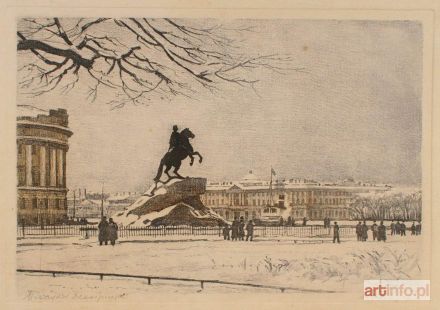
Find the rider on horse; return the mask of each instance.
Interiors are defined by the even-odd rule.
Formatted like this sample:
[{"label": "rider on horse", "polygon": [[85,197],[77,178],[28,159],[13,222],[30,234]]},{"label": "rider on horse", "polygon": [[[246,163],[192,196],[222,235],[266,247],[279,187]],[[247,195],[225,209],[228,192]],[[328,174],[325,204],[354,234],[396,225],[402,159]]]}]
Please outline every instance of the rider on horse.
[{"label": "rider on horse", "polygon": [[160,181],[160,176],[161,178],[163,168],[165,167],[164,173],[165,172],[169,178],[173,177],[169,174],[169,170],[174,166],[174,173],[176,178],[183,178],[178,172],[182,161],[187,157],[191,158],[190,165],[192,166],[194,159],[193,155],[198,155],[200,164],[202,161],[202,157],[198,151],[194,151],[189,139],[192,139],[196,136],[187,128],[183,129],[179,134],[178,128],[175,124],[173,127],[173,132],[171,135],[169,143],[170,145],[168,152],[164,155],[160,162],[157,174],[153,181],[157,182]]},{"label": "rider on horse", "polygon": [[173,131],[170,137],[169,144],[169,148],[168,152],[170,152],[173,148],[177,147],[180,143],[180,134],[178,131],[178,126],[176,125],[173,126]]}]

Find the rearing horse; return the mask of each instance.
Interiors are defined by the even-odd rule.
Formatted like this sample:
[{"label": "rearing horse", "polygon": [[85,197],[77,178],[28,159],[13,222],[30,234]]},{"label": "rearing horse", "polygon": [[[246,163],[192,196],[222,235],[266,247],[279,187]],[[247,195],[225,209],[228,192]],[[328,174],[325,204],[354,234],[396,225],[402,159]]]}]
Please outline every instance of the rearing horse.
[{"label": "rearing horse", "polygon": [[183,179],[184,177],[179,174],[178,171],[180,169],[181,163],[185,158],[189,156],[191,160],[190,163],[191,167],[193,165],[194,159],[193,155],[197,155],[199,158],[199,163],[201,163],[203,159],[199,152],[195,152],[189,140],[195,137],[195,136],[187,127],[180,132],[179,144],[175,147],[169,152],[164,155],[160,162],[157,174],[153,181],[158,182],[162,174],[163,168],[165,166],[164,172],[168,175],[169,178],[172,178],[168,172],[173,166],[174,168],[173,173],[179,178]]}]

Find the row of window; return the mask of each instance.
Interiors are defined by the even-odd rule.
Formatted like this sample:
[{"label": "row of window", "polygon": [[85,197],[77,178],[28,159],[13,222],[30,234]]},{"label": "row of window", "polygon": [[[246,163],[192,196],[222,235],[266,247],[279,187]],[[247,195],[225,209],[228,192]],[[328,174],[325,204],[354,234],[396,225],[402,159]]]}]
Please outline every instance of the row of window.
[{"label": "row of window", "polygon": [[[328,217],[336,219],[337,218],[348,218],[349,214],[347,210],[314,210],[309,213],[305,210],[296,210],[291,214],[296,218],[309,217],[317,219],[320,218]],[[227,220],[239,219],[237,218],[243,217],[245,220],[250,219],[256,219],[257,217],[261,217],[261,210],[255,211],[249,212],[251,211],[236,211],[220,210],[215,212]],[[274,208],[265,208],[263,213],[269,213],[276,214],[278,209]]]},{"label": "row of window", "polygon": [[[314,196],[348,196],[348,192],[338,191],[296,191],[289,193],[292,200],[298,197],[304,197],[313,195]],[[236,193],[216,192],[207,192],[206,195],[208,197],[217,197],[228,198],[237,197],[241,194]],[[257,192],[255,193],[241,193],[246,200],[246,198],[269,197],[271,193],[267,192]],[[284,199],[284,194],[278,194],[279,199]],[[277,196],[274,192],[272,196]]]},{"label": "row of window", "polygon": [[41,199],[37,198],[28,199],[24,198],[18,198],[18,209],[24,210],[25,209],[67,209],[67,198],[45,198]]},{"label": "row of window", "polygon": [[309,211],[309,215],[306,210],[295,210],[292,214],[296,217],[306,217],[307,215],[313,218],[322,218],[326,217],[335,218],[348,218],[348,214],[349,215],[347,210],[315,210]]},{"label": "row of window", "polygon": [[[304,205],[307,203],[312,204],[312,203],[316,204],[335,205],[341,205],[346,203],[346,199],[340,198],[329,198],[331,199],[326,198],[324,199],[320,198],[319,200],[316,198],[313,199],[309,198],[307,202],[305,198],[301,199],[297,199],[293,201],[292,205]],[[243,203],[244,204],[240,204],[240,200],[234,200],[233,203],[234,205],[243,205],[262,206],[269,204],[270,200],[266,200],[254,199],[251,201],[249,201],[246,198]],[[227,200],[223,199],[207,199],[207,205],[222,205],[229,204],[229,200]],[[283,199],[278,202],[284,204]]]}]

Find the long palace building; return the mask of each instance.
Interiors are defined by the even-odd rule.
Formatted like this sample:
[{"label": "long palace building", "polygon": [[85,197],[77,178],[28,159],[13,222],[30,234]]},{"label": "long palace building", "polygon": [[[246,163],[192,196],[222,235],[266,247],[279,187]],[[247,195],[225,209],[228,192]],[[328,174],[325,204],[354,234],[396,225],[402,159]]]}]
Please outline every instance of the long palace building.
[{"label": "long palace building", "polygon": [[63,222],[67,218],[66,155],[69,147],[68,140],[72,133],[68,127],[68,115],[65,109],[52,110],[43,114],[40,109],[35,114],[35,108],[21,109],[17,120],[17,178],[18,184],[17,219],[20,224],[51,224]]},{"label": "long palace building", "polygon": [[391,186],[360,183],[349,180],[339,183],[320,183],[312,180],[302,179],[279,180],[272,182],[259,180],[257,176],[250,171],[242,180],[233,182],[208,182],[206,193],[201,197],[204,204],[211,208],[228,221],[241,217],[245,219],[276,221],[290,217],[295,220],[301,220],[305,218],[309,220],[322,220],[327,217],[334,220],[347,220],[351,218],[349,206],[357,193],[368,192],[381,192],[389,190]]}]

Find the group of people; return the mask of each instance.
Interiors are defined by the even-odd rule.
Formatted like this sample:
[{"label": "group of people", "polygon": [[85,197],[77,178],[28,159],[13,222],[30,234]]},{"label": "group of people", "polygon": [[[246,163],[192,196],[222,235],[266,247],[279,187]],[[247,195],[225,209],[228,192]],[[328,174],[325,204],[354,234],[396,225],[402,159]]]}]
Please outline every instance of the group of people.
[{"label": "group of people", "polygon": [[386,227],[383,222],[382,220],[379,225],[374,221],[370,228],[368,226],[365,221],[361,222],[360,220],[356,226],[356,230],[357,240],[365,242],[368,238],[368,234],[369,228],[372,232],[373,241],[386,241]]},{"label": "group of people", "polygon": [[[249,220],[247,224],[245,224],[243,216],[242,218],[241,216],[239,220],[235,219],[234,220],[231,226],[227,224],[226,223],[223,229],[223,234],[224,240],[230,240],[235,241],[239,240],[244,241],[244,240],[249,241],[253,241],[254,228],[254,224],[252,220]],[[245,235],[245,231],[246,229],[246,233]]]},{"label": "group of people", "polygon": [[[391,231],[391,235],[395,235],[406,236],[406,232],[407,228],[405,223],[403,220],[402,222],[398,221],[395,224],[393,220],[390,226]],[[419,221],[416,225],[414,221],[413,221],[411,226],[410,227],[411,235],[420,235],[421,233],[421,222]]]},{"label": "group of people", "polygon": [[111,219],[110,217],[108,221],[104,215],[98,225],[98,231],[99,229],[98,239],[100,247],[103,243],[106,245],[108,244],[108,241],[110,241],[111,245],[114,246],[116,241],[118,238],[118,225],[114,222],[112,218]]}]

